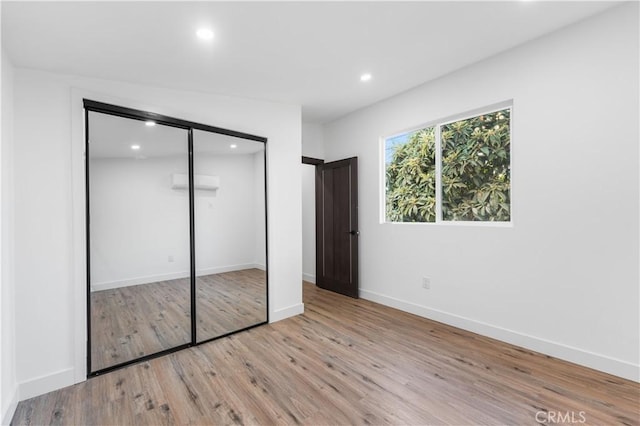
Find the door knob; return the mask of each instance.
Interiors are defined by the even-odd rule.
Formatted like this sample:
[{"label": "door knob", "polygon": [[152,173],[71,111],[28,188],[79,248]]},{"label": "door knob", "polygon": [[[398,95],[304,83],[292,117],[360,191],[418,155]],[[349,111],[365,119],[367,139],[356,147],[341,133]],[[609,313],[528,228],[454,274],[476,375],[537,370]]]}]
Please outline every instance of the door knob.
[{"label": "door knob", "polygon": [[360,234],[359,231],[353,230],[352,230],[348,233],[354,236],[358,236]]}]

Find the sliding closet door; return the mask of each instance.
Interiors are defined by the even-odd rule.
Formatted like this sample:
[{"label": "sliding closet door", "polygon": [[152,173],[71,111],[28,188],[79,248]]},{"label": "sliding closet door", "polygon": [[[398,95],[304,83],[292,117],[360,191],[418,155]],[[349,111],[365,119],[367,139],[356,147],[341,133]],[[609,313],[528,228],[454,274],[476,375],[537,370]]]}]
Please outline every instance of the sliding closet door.
[{"label": "sliding closet door", "polygon": [[195,204],[196,316],[196,341],[201,342],[262,323],[267,322],[266,233],[265,192],[265,143],[209,132],[193,130],[193,149]]},{"label": "sliding closet door", "polygon": [[188,130],[117,116],[90,111],[87,115],[88,124],[87,165],[88,193],[88,243],[90,347],[89,374],[170,349],[191,343],[190,248],[190,208],[188,180]]}]

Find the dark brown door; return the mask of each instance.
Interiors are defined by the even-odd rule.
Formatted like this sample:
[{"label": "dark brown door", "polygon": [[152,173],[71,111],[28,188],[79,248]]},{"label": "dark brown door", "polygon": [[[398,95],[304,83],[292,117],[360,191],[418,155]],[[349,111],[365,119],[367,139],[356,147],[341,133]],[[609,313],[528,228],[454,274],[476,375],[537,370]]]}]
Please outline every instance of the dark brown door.
[{"label": "dark brown door", "polygon": [[358,223],[358,195],[357,172],[357,157],[317,165],[316,171],[316,236],[317,260],[316,283],[319,287],[355,298],[359,297],[358,288],[358,242],[359,238]]}]

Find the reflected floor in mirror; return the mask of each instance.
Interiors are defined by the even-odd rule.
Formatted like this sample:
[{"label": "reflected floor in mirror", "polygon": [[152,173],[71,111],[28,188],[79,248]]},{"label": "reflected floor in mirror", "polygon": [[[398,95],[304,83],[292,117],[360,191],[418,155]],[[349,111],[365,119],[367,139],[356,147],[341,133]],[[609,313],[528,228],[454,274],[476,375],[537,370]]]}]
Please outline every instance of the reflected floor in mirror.
[{"label": "reflected floor in mirror", "polygon": [[202,342],[231,332],[249,327],[267,320],[266,298],[267,294],[265,272],[256,268],[226,273],[202,276],[198,277],[196,281],[196,307],[197,341]]},{"label": "reflected floor in mirror", "polygon": [[[184,278],[100,291],[91,294],[92,312],[91,347],[92,371],[96,371],[191,342],[190,321],[190,297],[189,278]],[[198,342],[266,321],[266,273],[258,269],[243,270],[197,277],[197,328]]]}]

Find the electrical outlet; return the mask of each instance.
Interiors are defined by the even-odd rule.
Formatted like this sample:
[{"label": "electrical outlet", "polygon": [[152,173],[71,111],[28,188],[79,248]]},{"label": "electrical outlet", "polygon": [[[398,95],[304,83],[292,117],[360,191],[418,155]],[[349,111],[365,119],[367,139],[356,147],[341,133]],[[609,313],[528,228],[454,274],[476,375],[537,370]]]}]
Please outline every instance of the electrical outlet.
[{"label": "electrical outlet", "polygon": [[169,255],[168,258],[168,262],[170,263],[174,262],[174,257],[171,255]]},{"label": "electrical outlet", "polygon": [[423,277],[422,280],[422,285],[423,289],[430,289],[431,287],[431,282],[430,278],[426,277]]}]

